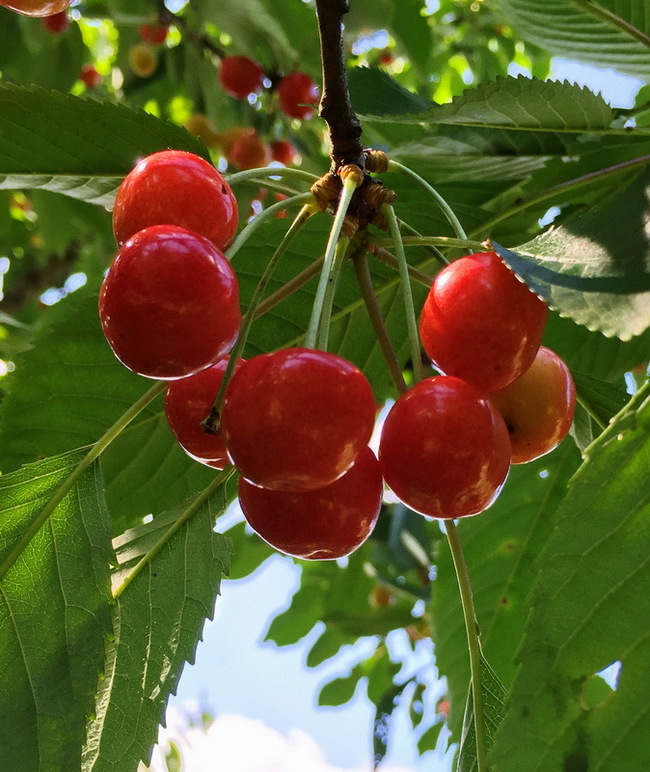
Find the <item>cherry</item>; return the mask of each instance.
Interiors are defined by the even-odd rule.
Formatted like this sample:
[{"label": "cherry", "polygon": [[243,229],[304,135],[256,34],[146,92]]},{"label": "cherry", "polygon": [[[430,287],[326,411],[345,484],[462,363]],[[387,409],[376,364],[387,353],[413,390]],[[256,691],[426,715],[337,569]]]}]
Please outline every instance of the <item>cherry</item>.
[{"label": "cherry", "polygon": [[234,375],[224,398],[221,426],[231,460],[250,482],[271,489],[293,491],[310,490],[328,485],[349,469],[362,447],[366,446],[373,430],[375,405],[371,388],[364,374],[352,363],[334,354],[310,349],[294,348],[256,356],[246,362]]},{"label": "cherry", "polygon": [[104,333],[115,354],[126,367],[146,377],[165,379],[182,378],[197,372],[216,362],[230,350],[239,332],[241,316],[238,300],[238,285],[233,269],[220,251],[201,235],[173,225],[159,225],[145,228],[126,242],[119,251],[101,287],[99,298],[99,313]]},{"label": "cherry", "polygon": [[157,24],[143,24],[138,27],[138,35],[143,42],[153,46],[161,46],[165,41],[168,34],[168,26]]},{"label": "cherry", "polygon": [[543,334],[547,315],[547,306],[523,284],[494,252],[485,252],[460,258],[444,268],[436,277],[425,302],[420,319],[420,335],[424,349],[433,363],[442,373],[459,377],[488,392],[502,388],[522,374],[533,362]]},{"label": "cherry", "polygon": [[119,246],[130,237],[147,226],[161,224],[177,225],[199,233],[209,239],[220,249],[224,249],[230,242],[237,228],[238,208],[233,192],[219,171],[207,161],[189,152],[177,150],[168,150],[155,153],[141,160],[123,181],[117,193],[113,211],[113,229]]},{"label": "cherry", "polygon": [[[204,464],[221,470],[230,463],[222,436],[206,431],[202,424],[203,420],[208,416],[218,394],[228,362],[227,356],[215,364],[193,375],[170,382],[167,387],[164,404],[167,421],[178,442],[190,457]],[[234,367],[236,371],[244,360],[239,360]]]},{"label": "cherry", "polygon": [[309,75],[303,72],[293,72],[282,78],[277,88],[280,109],[290,117],[304,120],[310,118],[314,113],[314,107],[318,101],[319,95],[317,85]]},{"label": "cherry", "polygon": [[262,88],[265,75],[264,71],[260,64],[246,56],[229,56],[223,58],[219,69],[219,77],[222,87],[229,95],[239,99],[245,99],[249,94],[259,92]]},{"label": "cherry", "polygon": [[319,559],[334,559],[344,557],[360,546],[370,535],[376,523],[382,504],[383,483],[377,459],[368,447],[363,447],[349,470],[329,485],[311,491],[293,492],[270,490],[256,486],[240,477],[238,490],[240,504],[248,523],[261,537],[278,550],[298,558],[314,560]]},{"label": "cherry", "polygon": [[495,499],[506,478],[510,463],[510,443],[506,426],[496,408],[473,386],[458,378],[447,376],[436,376],[421,381],[402,395],[391,408],[383,426],[380,441],[379,457],[385,481],[405,505],[426,516],[450,519],[476,514],[487,508]]},{"label": "cherry", "polygon": [[254,129],[248,129],[238,135],[234,140],[229,148],[226,156],[229,163],[239,170],[251,169],[266,166],[271,159],[269,146],[260,138]]},{"label": "cherry", "polygon": [[66,9],[71,4],[71,0],[0,0],[0,6],[24,15],[34,17],[45,17],[52,16]]},{"label": "cherry", "polygon": [[190,115],[184,126],[190,134],[199,138],[209,148],[213,148],[220,145],[221,136],[217,131],[214,125],[207,116],[197,113]]},{"label": "cherry", "polygon": [[512,449],[512,463],[516,464],[529,462],[553,450],[566,436],[572,424],[576,401],[576,389],[569,368],[556,353],[542,346],[530,368],[517,379],[503,389],[490,394],[490,399],[500,412],[509,430]]},{"label": "cherry", "polygon": [[296,149],[288,140],[278,140],[273,142],[272,142],[270,147],[272,160],[281,163],[286,166],[294,162],[296,155]]},{"label": "cherry", "polygon": [[82,66],[80,78],[88,88],[96,88],[101,83],[102,77],[93,64],[87,63]]},{"label": "cherry", "polygon": [[46,16],[42,18],[42,23],[45,30],[49,33],[55,35],[63,33],[68,29],[70,21],[67,11],[62,11],[51,16]]},{"label": "cherry", "polygon": [[144,78],[149,77],[158,69],[158,60],[154,48],[150,45],[146,43],[137,43],[129,49],[128,56],[129,67],[136,76]]}]

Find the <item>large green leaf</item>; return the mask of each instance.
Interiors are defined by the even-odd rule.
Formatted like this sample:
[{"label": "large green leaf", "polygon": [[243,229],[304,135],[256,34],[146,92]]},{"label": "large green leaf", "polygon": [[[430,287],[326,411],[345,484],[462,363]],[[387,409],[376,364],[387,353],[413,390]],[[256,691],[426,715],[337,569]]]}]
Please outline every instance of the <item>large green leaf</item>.
[{"label": "large green leaf", "polygon": [[114,578],[115,593],[119,593],[113,609],[113,637],[108,647],[103,678],[100,682],[95,715],[89,722],[87,744],[84,751],[83,772],[125,772],[136,768],[140,760],[148,761],[155,742],[168,697],[175,692],[181,672],[186,662],[192,663],[205,620],[212,618],[222,575],[227,574],[230,550],[229,540],[213,531],[215,519],[224,507],[223,494],[219,492],[207,499],[189,519],[173,530],[179,518],[185,518],[189,504],[173,512],[160,515],[147,525],[127,532],[114,541],[119,565]]},{"label": "large green leaf", "polygon": [[645,80],[650,79],[650,61],[647,48],[650,35],[650,2],[646,0],[601,0],[594,2],[587,0],[575,0],[569,3],[564,0],[497,0],[495,6],[505,22],[512,26],[523,38],[557,55],[603,67],[609,67]]},{"label": "large green leaf", "polygon": [[[588,450],[586,461],[572,481],[545,549],[531,569],[537,575],[530,603],[531,612],[517,660],[520,666],[509,696],[509,709],[497,737],[493,759],[498,770],[520,770],[577,769],[631,771],[650,767],[650,748],[647,742],[650,725],[646,695],[641,685],[649,681],[650,646],[648,636],[650,569],[650,502],[648,496],[648,455],[650,451],[650,387],[646,386]],[[623,665],[615,692],[594,706],[583,698],[593,675],[617,660]]]},{"label": "large green leaf", "polygon": [[3,574],[0,585],[0,715],[1,767],[29,772],[79,769],[87,716],[93,708],[98,676],[103,670],[105,641],[111,630],[109,562],[111,558],[110,527],[103,497],[103,482],[96,465],[87,471],[45,522],[29,539],[39,515],[62,483],[76,467],[84,454],[78,451],[35,463],[0,478],[0,564]]},{"label": "large green leaf", "polygon": [[0,189],[44,189],[106,206],[111,206],[117,187],[139,157],[168,148],[182,149],[205,156],[205,147],[180,126],[163,121],[141,110],[133,110],[123,105],[33,88],[24,88],[3,84],[0,88]]},{"label": "large green leaf", "polygon": [[644,332],[650,325],[650,212],[647,195],[650,173],[645,173],[605,203],[551,230],[518,249],[527,255],[526,259],[495,244],[495,248],[517,273],[556,310],[593,330],[599,330],[610,336],[615,335],[625,340]]}]

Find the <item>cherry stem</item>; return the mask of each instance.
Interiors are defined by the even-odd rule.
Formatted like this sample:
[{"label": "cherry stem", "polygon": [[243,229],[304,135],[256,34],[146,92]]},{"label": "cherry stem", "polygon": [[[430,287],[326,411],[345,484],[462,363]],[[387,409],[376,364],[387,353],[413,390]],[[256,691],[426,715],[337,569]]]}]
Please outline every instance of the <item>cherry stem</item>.
[{"label": "cherry stem", "polygon": [[453,520],[446,520],[444,526],[453,562],[458,583],[466,631],[469,655],[476,749],[477,772],[487,772],[487,752],[481,669],[481,649],[478,626],[469,574],[456,524]]},{"label": "cherry stem", "polygon": [[[160,551],[170,540],[191,518],[209,498],[219,490],[235,472],[234,467],[230,466],[220,472],[209,485],[190,502],[177,519],[154,544],[134,567],[113,590],[113,595],[115,599],[119,598],[134,579],[156,556]],[[219,515],[224,510],[226,505],[222,506]]]},{"label": "cherry stem", "polygon": [[[481,242],[469,239],[462,239],[449,237],[433,236],[403,236],[402,239],[403,246],[440,246],[450,248],[459,248],[469,250],[476,250],[485,249],[485,244]],[[395,244],[393,238],[380,238],[373,239],[373,243],[379,246],[391,247]],[[444,263],[449,264],[448,259]]]},{"label": "cherry stem", "polygon": [[424,179],[410,168],[399,163],[393,160],[389,160],[388,167],[388,171],[397,171],[409,177],[419,184],[436,202],[452,227],[457,237],[463,240],[467,240],[467,236],[463,228],[451,207],[439,193]]},{"label": "cherry stem", "polygon": [[353,258],[358,283],[365,306],[392,380],[398,393],[404,393],[407,387],[403,375],[396,353],[390,339],[373,285],[366,251],[359,251]]},{"label": "cherry stem", "polygon": [[65,497],[79,481],[86,471],[121,433],[166,387],[166,382],[157,382],[130,407],[123,414],[95,443],[74,469],[56,490],[38,516],[23,534],[15,546],[0,566],[0,581],[4,577],[32,539],[44,525]]},{"label": "cherry stem", "polygon": [[333,305],[337,287],[343,267],[348,257],[348,249],[350,245],[350,240],[344,236],[340,236],[336,244],[335,250],[322,307],[319,324],[316,348],[326,351],[328,344]]},{"label": "cherry stem", "polygon": [[[305,338],[305,348],[314,348],[318,337],[325,300],[330,285],[335,283],[335,275],[332,270],[337,249],[337,245],[350,202],[358,186],[358,181],[354,174],[345,178],[326,248],[324,261],[312,308],[312,311]],[[330,292],[336,290],[334,285]]]},{"label": "cherry stem", "polygon": [[[425,248],[433,254],[434,258],[440,262],[444,266],[450,262],[436,246],[431,244],[424,244]],[[425,238],[418,231],[405,221],[400,220],[400,226],[401,230],[407,232],[413,236],[421,238]]]},{"label": "cherry stem", "polygon": [[386,217],[393,240],[397,259],[404,306],[415,381],[419,382],[424,376],[421,355],[417,321],[407,261],[397,218],[392,205],[384,204],[381,208],[381,212]]},{"label": "cherry stem", "polygon": [[303,208],[310,208],[309,203],[314,204],[313,212],[317,211],[315,205],[315,198],[311,193],[307,193],[299,194],[271,205],[255,216],[237,236],[225,252],[227,258],[230,262],[235,255],[245,243],[258,229],[263,224],[291,206],[302,204]]},{"label": "cherry stem", "polygon": [[252,296],[246,311],[243,316],[239,334],[233,348],[230,353],[228,362],[214,403],[209,414],[202,423],[206,431],[217,433],[221,408],[225,393],[234,371],[237,361],[242,355],[252,324],[256,317],[258,308],[265,290],[279,261],[301,229],[308,220],[315,212],[309,205],[305,205],[298,214],[287,231],[268,262]]},{"label": "cherry stem", "polygon": [[321,256],[296,275],[264,300],[260,302],[254,316],[256,319],[277,305],[306,284],[314,277],[318,275],[322,269],[324,261],[324,256]]},{"label": "cherry stem", "polygon": [[[399,270],[397,257],[385,249],[376,247],[372,243],[368,245],[368,251],[376,257],[381,262],[396,270]],[[431,286],[433,280],[430,275],[414,267],[409,265],[408,272],[410,277],[419,283],[427,287]]]},{"label": "cherry stem", "polygon": [[257,181],[261,178],[288,177],[293,177],[307,181],[312,184],[320,178],[315,175],[300,169],[289,167],[270,167],[261,167],[238,172],[225,176],[226,181],[232,186],[244,182]]}]

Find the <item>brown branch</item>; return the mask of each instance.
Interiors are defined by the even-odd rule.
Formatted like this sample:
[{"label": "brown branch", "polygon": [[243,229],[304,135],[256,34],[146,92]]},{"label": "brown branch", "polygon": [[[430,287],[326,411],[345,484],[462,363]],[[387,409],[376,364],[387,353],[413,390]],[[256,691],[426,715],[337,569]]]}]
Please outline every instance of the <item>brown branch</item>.
[{"label": "brown branch", "polygon": [[330,144],[330,154],[333,164],[333,171],[346,164],[355,164],[365,171],[365,160],[361,141],[362,125],[352,108],[349,94],[342,34],[342,18],[349,10],[349,0],[316,0],[321,51],[323,90],[320,106],[319,115],[328,125]]}]

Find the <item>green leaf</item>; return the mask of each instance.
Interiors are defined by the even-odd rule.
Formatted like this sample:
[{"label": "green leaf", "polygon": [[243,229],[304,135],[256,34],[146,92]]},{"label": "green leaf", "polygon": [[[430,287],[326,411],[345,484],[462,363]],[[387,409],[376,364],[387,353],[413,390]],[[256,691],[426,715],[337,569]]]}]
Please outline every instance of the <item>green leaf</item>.
[{"label": "green leaf", "polygon": [[112,556],[109,523],[103,496],[103,482],[96,465],[87,471],[46,522],[25,545],[30,528],[56,490],[78,464],[84,454],[78,451],[32,464],[0,478],[0,560],[5,570],[14,559],[0,583],[0,712],[7,720],[0,722],[0,741],[4,768],[27,771],[79,769],[87,715],[92,711],[97,680],[103,668],[105,640],[111,631],[109,562]]},{"label": "green leaf", "polygon": [[497,0],[495,8],[503,20],[525,39],[557,55],[602,67],[609,67],[647,81],[650,77],[650,66],[647,47],[650,34],[650,3],[646,0],[600,0],[596,3],[589,0],[578,0],[568,3],[563,0],[551,0],[541,3],[536,0]]},{"label": "green leaf", "polygon": [[352,103],[355,110],[362,116],[380,116],[383,120],[397,115],[401,124],[404,116],[423,113],[431,108],[432,102],[404,88],[382,70],[375,68],[354,68],[349,73],[349,85]]},{"label": "green leaf", "polygon": [[576,439],[579,449],[584,450],[618,412],[624,408],[630,398],[622,384],[615,384],[598,380],[584,374],[572,372],[576,386],[578,402],[576,409],[577,415],[574,419],[573,435]]},{"label": "green leaf", "polygon": [[354,668],[348,676],[334,679],[323,686],[320,691],[318,697],[318,706],[338,706],[344,704],[353,698],[358,683],[363,674],[358,668]]},{"label": "green leaf", "polygon": [[100,683],[95,716],[89,721],[87,742],[84,752],[83,772],[122,772],[136,768],[138,760],[148,762],[169,696],[175,692],[185,662],[192,663],[205,620],[212,618],[222,575],[227,574],[231,548],[229,540],[213,531],[215,519],[225,507],[222,493],[218,492],[200,506],[191,518],[165,540],[165,535],[177,520],[184,515],[184,507],[157,517],[147,526],[130,530],[114,541],[119,565],[114,578],[115,591],[119,592],[126,573],[130,573],[137,566],[139,571],[117,598],[113,615],[114,638],[107,652],[104,677]]},{"label": "green leaf", "polygon": [[[650,451],[650,386],[645,386],[592,446],[560,509],[552,535],[534,567],[537,577],[530,603],[531,612],[517,659],[520,668],[509,695],[509,709],[498,734],[492,758],[498,769],[536,771],[565,768],[631,771],[650,767],[650,749],[647,743],[650,721],[645,690],[638,687],[650,679],[650,644],[648,636],[650,569],[650,503],[648,499],[648,455]],[[593,675],[617,660],[623,665],[615,692],[594,707],[582,699]]]},{"label": "green leaf", "polygon": [[138,158],[168,148],[186,150],[210,159],[205,147],[180,126],[161,120],[141,110],[133,110],[123,105],[72,96],[54,91],[3,84],[0,88],[0,189],[43,189],[105,206],[112,205],[115,192],[122,179],[131,169]]},{"label": "green leaf", "polygon": [[650,325],[650,249],[647,236],[650,219],[650,210],[646,193],[650,173],[645,173],[605,203],[553,229],[518,248],[525,258],[494,243],[494,248],[522,278],[556,310],[591,329],[626,340],[645,331]]}]

